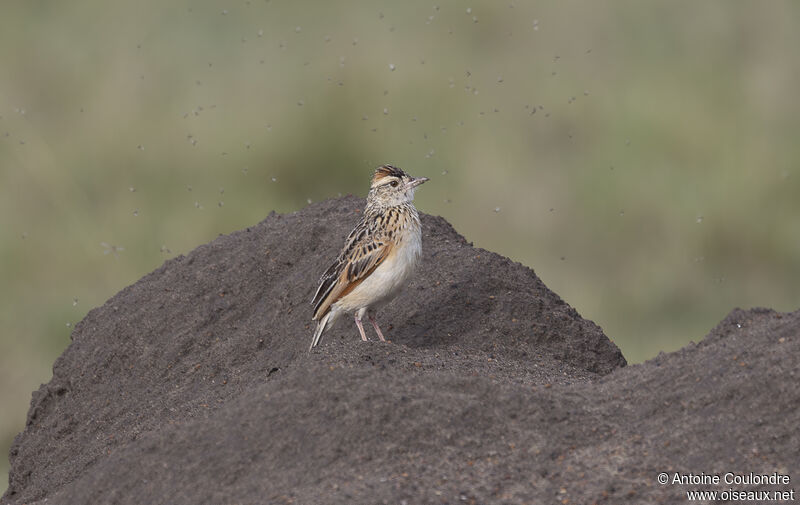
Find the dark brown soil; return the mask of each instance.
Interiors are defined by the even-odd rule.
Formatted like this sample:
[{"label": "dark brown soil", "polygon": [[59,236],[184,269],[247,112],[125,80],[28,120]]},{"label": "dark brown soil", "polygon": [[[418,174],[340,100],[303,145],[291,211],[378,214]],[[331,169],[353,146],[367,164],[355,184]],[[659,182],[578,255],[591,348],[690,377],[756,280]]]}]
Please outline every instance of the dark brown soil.
[{"label": "dark brown soil", "polygon": [[364,201],[348,197],[316,204],[291,215],[272,215],[256,226],[217,239],[165,264],[90,313],[74,330],[72,344],[55,363],[53,380],[34,393],[26,427],[12,446],[10,484],[2,504],[44,503],[93,504],[244,504],[277,503],[315,504],[564,503],[684,503],[686,491],[714,486],[658,485],[657,473],[786,473],[800,480],[800,387],[800,311],[785,315],[763,309],[735,310],[700,343],[629,368],[619,350],[602,332],[544,286],[531,269],[470,245],[443,218],[424,216],[424,254],[419,273],[401,295],[378,316],[391,343],[361,342],[352,321],[342,318],[311,354],[307,350],[312,332],[310,299],[319,277],[358,218]]}]

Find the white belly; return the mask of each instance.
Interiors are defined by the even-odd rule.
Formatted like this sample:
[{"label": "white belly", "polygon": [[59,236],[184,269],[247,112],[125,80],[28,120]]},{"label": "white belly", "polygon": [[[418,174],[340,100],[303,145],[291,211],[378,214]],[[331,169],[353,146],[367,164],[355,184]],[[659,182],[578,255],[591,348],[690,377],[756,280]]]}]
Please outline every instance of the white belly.
[{"label": "white belly", "polygon": [[394,248],[390,256],[350,293],[334,304],[332,309],[349,312],[365,308],[376,308],[394,298],[405,284],[418,263],[421,253],[421,231],[417,228],[408,231],[406,236]]}]

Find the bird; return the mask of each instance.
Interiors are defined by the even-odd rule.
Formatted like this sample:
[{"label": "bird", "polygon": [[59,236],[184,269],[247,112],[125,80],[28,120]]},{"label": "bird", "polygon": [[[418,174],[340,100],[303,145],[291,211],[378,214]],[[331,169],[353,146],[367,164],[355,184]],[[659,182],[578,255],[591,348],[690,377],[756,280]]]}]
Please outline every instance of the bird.
[{"label": "bird", "polygon": [[413,204],[414,195],[418,186],[428,181],[426,177],[412,177],[396,166],[382,164],[374,172],[361,220],[348,235],[343,248],[336,259],[320,278],[318,287],[312,299],[313,311],[312,321],[317,321],[309,351],[319,344],[323,334],[341,314],[352,313],[362,341],[368,341],[362,323],[363,316],[367,316],[380,340],[386,340],[375,318],[376,311],[397,295],[418,264],[422,251],[421,224],[418,212]]}]

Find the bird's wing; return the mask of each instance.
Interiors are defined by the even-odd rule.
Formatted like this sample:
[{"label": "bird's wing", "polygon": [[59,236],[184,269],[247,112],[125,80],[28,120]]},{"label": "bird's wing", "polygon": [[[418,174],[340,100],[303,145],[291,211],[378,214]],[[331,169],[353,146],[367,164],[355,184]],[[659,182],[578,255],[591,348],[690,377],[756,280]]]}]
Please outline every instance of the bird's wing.
[{"label": "bird's wing", "polygon": [[327,313],[331,305],[349,293],[373,272],[388,256],[394,244],[391,240],[376,236],[374,229],[363,219],[348,236],[344,248],[335,262],[323,275],[312,302],[314,306],[314,320],[319,320]]}]

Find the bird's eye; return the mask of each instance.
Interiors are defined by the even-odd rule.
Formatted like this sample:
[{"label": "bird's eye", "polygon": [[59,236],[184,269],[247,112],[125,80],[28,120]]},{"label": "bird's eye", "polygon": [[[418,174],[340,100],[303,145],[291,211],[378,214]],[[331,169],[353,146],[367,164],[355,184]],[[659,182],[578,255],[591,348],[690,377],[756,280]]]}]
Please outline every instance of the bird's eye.
[{"label": "bird's eye", "polygon": [[397,187],[398,185],[398,181],[396,180],[394,180],[390,182],[390,185],[393,187]]}]

